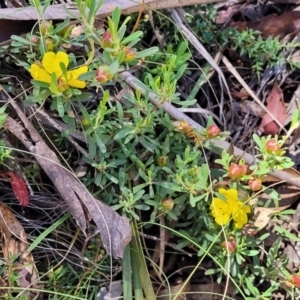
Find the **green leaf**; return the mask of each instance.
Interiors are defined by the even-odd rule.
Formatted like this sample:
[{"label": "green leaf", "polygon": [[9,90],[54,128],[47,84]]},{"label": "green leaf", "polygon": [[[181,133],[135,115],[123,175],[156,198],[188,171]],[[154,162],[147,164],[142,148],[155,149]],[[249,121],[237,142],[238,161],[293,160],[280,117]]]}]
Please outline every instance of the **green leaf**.
[{"label": "green leaf", "polygon": [[118,28],[121,14],[120,7],[117,6],[114,10],[112,14],[112,20],[114,24],[115,28]]},{"label": "green leaf", "polygon": [[67,78],[67,69],[64,63],[62,62],[60,62],[59,65],[61,69],[63,75]]},{"label": "green leaf", "polygon": [[176,184],[169,182],[155,182],[154,184],[165,188],[169,190],[181,192],[183,192],[183,189],[179,186]]},{"label": "green leaf", "polygon": [[49,83],[41,82],[42,81],[37,81],[32,79],[31,82],[34,86],[45,88],[49,88]]},{"label": "green leaf", "polygon": [[[29,41],[28,40],[16,35],[12,35],[11,38],[14,41],[20,42],[23,45],[36,46],[35,44]],[[14,46],[13,43],[12,41],[12,46]]]},{"label": "green leaf", "polygon": [[114,137],[114,140],[120,140],[124,138],[130,134],[132,130],[129,128],[124,128],[124,129],[119,131]]},{"label": "green leaf", "polygon": [[7,114],[5,112],[7,106],[5,105],[1,107],[0,110],[0,128],[2,128],[5,121],[7,117]]},{"label": "green leaf", "polygon": [[242,255],[249,256],[255,256],[259,254],[259,251],[257,250],[250,250],[246,249],[248,250],[244,250],[240,252]]},{"label": "green leaf", "polygon": [[105,176],[112,182],[116,184],[118,184],[118,182],[119,182],[117,178],[106,172],[104,172]]},{"label": "green leaf", "polygon": [[55,100],[56,104],[57,110],[60,117],[63,117],[65,113],[63,102],[62,98],[61,97],[57,97],[56,102]]},{"label": "green leaf", "polygon": [[45,99],[51,95],[51,91],[49,90],[43,90],[37,95],[31,95],[26,98],[23,103],[24,106],[27,107],[31,106],[32,104],[37,103],[41,104]]},{"label": "green leaf", "polygon": [[261,140],[257,134],[253,134],[253,139],[260,149],[262,149]]},{"label": "green leaf", "polygon": [[197,203],[198,202],[200,201],[207,196],[207,194],[203,194],[199,196],[196,196],[196,197],[192,194],[190,194],[190,203],[192,207],[195,207]]},{"label": "green leaf", "polygon": [[123,45],[128,44],[128,43],[137,39],[139,39],[140,35],[141,37],[143,33],[142,31],[138,31],[134,32],[135,33],[129,35],[129,36],[122,40],[121,44]]},{"label": "green leaf", "polygon": [[287,230],[281,227],[277,226],[276,226],[275,230],[281,235],[285,236],[287,238],[296,242],[300,242],[300,238],[293,234]]},{"label": "green leaf", "polygon": [[82,74],[78,77],[78,81],[79,80],[85,81],[93,79],[95,76],[95,71],[89,71],[91,72],[87,72]]},{"label": "green leaf", "polygon": [[139,184],[139,185],[134,187],[133,190],[134,195],[136,193],[145,187],[148,186],[148,183],[141,183],[143,184]]},{"label": "green leaf", "polygon": [[136,58],[138,58],[136,59],[141,58],[153,55],[154,54],[159,51],[159,48],[155,46],[156,47],[152,47],[141,51],[136,53]]},{"label": "green leaf", "polygon": [[205,275],[212,275],[220,272],[220,269],[214,268],[216,269],[210,269],[205,271]]},{"label": "green leaf", "polygon": [[134,205],[134,208],[137,209],[146,211],[150,209],[151,208],[147,205],[141,204],[137,204],[139,205]]},{"label": "green leaf", "polygon": [[95,140],[100,149],[101,154],[102,153],[106,153],[106,147],[99,135],[95,132],[94,135]]}]

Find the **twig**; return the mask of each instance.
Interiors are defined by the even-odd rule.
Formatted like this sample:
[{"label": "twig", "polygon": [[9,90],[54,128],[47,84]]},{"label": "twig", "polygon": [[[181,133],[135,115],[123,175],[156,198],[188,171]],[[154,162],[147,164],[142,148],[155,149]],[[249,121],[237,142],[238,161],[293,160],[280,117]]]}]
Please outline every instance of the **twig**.
[{"label": "twig", "polygon": [[229,98],[231,94],[224,75],[222,71],[212,57],[207,51],[205,48],[195,36],[183,23],[176,9],[169,9],[172,15],[174,21],[179,30],[192,45],[196,48],[212,67],[216,70],[228,93]]}]

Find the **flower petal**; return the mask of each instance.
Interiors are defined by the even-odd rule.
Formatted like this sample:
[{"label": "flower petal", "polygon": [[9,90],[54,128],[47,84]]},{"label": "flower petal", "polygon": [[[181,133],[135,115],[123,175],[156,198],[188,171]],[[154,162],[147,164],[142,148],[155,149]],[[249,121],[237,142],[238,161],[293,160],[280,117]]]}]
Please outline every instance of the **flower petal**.
[{"label": "flower petal", "polygon": [[61,76],[62,72],[60,65],[60,63],[63,63],[65,66],[67,68],[69,64],[69,58],[67,54],[61,51],[60,51],[55,54],[54,52],[49,52],[45,53],[44,58],[43,56],[42,64],[45,69],[50,75],[53,73],[55,73],[57,78],[59,78]]},{"label": "flower petal", "polygon": [[248,221],[248,217],[247,213],[250,213],[251,211],[250,207],[246,205],[240,201],[237,201],[232,210],[232,216],[235,223],[235,227],[238,229],[242,228]]},{"label": "flower petal", "polygon": [[215,219],[215,222],[219,225],[226,225],[230,219],[232,210],[231,208],[226,201],[224,201],[218,198],[213,198],[213,199],[212,203],[210,207],[212,214]]},{"label": "flower petal", "polygon": [[231,189],[225,190],[227,189],[220,188],[219,191],[219,193],[225,196],[228,204],[231,206],[235,205],[234,204],[238,199],[238,193],[236,189]]},{"label": "flower petal", "polygon": [[78,68],[67,72],[67,80],[69,85],[76,88],[81,88],[81,89],[85,87],[86,86],[86,82],[81,80],[78,80],[78,77],[82,74],[86,73],[88,69],[88,67],[87,66],[83,66]]},{"label": "flower petal", "polygon": [[35,80],[47,83],[51,83],[51,76],[42,68],[36,64],[32,64],[30,68],[29,67],[29,71],[31,75]]}]

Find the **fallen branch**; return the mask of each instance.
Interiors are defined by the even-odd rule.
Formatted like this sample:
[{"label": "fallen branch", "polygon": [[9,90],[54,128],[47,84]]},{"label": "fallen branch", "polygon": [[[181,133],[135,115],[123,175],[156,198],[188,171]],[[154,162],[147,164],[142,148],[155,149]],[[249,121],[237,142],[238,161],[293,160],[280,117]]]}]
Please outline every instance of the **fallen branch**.
[{"label": "fallen branch", "polygon": [[[129,0],[105,0],[103,4],[96,14],[97,17],[101,17],[103,18],[109,16],[115,8],[115,7],[119,6],[123,14],[129,14],[140,11],[141,6],[144,2],[145,9],[157,10],[166,8],[188,6],[200,4],[204,4],[218,2],[222,2],[225,0],[184,0],[186,1],[178,0],[143,0],[139,0],[135,1]],[[79,12],[76,7],[76,3],[72,4],[66,3],[67,4],[52,5],[47,8],[42,17],[46,20],[62,20],[69,18],[79,17]],[[28,7],[16,8],[12,8],[0,9],[0,19],[13,20],[39,20],[40,17],[35,7],[29,6]]]}]

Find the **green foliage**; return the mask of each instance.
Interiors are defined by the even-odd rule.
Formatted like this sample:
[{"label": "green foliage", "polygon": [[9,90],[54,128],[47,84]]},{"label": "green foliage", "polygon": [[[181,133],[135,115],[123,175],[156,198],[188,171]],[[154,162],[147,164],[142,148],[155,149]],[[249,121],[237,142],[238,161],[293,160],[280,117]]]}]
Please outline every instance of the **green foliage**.
[{"label": "green foliage", "polygon": [[[222,47],[229,47],[234,50],[238,51],[241,56],[247,57],[250,61],[251,69],[259,76],[263,70],[266,64],[273,66],[280,65],[285,62],[293,68],[293,63],[281,56],[282,51],[292,46],[291,44],[281,44],[278,37],[273,37],[263,38],[259,32],[251,29],[247,29],[241,32],[236,29],[237,28],[230,27],[220,29],[215,23],[216,9],[210,4],[195,8],[191,9],[191,10],[187,17],[188,22],[193,25],[193,29],[198,35],[202,42],[208,45],[219,45]],[[201,11],[201,14],[197,13],[197,19],[194,18],[195,10]]]},{"label": "green foliage", "polygon": [[[161,109],[161,104],[169,102],[188,107],[196,101],[181,101],[176,89],[179,80],[184,74],[188,74],[187,63],[191,56],[187,41],[182,41],[175,50],[169,45],[165,54],[158,53],[158,47],[137,51],[143,31],[128,33],[129,16],[122,20],[120,9],[116,8],[108,20],[108,29],[104,31],[94,29],[95,14],[103,2],[76,0],[83,24],[83,33],[74,37],[68,20],[58,25],[43,20],[39,26],[39,31],[26,38],[13,37],[12,48],[19,64],[27,68],[40,65],[47,53],[62,51],[65,45],[83,47],[87,60],[69,53],[71,72],[62,60],[59,64],[59,73],[51,72],[49,83],[36,78],[31,81],[34,88],[23,104],[29,106],[37,104],[42,106],[46,101],[50,103],[50,107],[69,127],[70,132],[78,131],[86,140],[87,155],[82,159],[88,166],[88,171],[81,179],[88,189],[101,196],[101,200],[130,219],[134,238],[126,252],[126,260],[123,265],[129,273],[133,272],[135,297],[153,292],[144,256],[137,229],[145,223],[150,226],[163,219],[165,228],[172,228],[172,234],[177,236],[177,249],[193,246],[199,257],[199,264],[208,256],[214,265],[206,271],[206,275],[213,275],[220,282],[229,275],[236,285],[236,291],[247,299],[267,299],[279,286],[278,282],[290,276],[286,268],[287,258],[279,255],[280,242],[276,241],[269,251],[269,256],[265,265],[260,259],[262,245],[268,235],[255,236],[244,234],[243,229],[234,226],[236,214],[246,207],[250,210],[241,224],[245,226],[252,217],[250,213],[257,206],[248,204],[263,190],[278,207],[279,196],[276,192],[263,186],[255,190],[248,184],[252,180],[260,180],[266,174],[273,170],[292,167],[292,161],[285,156],[284,144],[290,134],[300,126],[298,110],[294,115],[287,138],[253,136],[258,152],[257,163],[248,169],[243,158],[236,161],[229,150],[218,150],[222,155],[214,161],[222,167],[213,169],[208,158],[212,149],[211,138],[225,140],[226,133],[219,133],[212,137],[209,130],[213,120],[208,120],[206,128],[201,132],[182,120],[175,122]],[[216,40],[222,43],[232,43],[241,54],[253,59],[253,67],[258,73],[264,63],[278,63],[274,55],[281,47],[276,39],[263,40],[253,31],[238,32],[233,29],[219,32],[212,22],[215,11],[208,7],[206,12],[207,21],[196,22],[199,32],[206,31],[201,38],[208,43]],[[140,64],[139,59],[147,56],[150,60],[142,74],[144,84],[139,85],[147,92],[144,97],[139,89],[132,93],[128,93],[120,100],[115,101],[109,91],[109,85],[123,85],[117,74]],[[48,276],[48,285],[56,287],[69,281],[76,275],[76,280],[81,281],[81,277],[70,267],[64,265],[52,269]],[[218,223],[214,212],[228,204],[237,207],[223,224]],[[96,101],[90,106],[91,93],[86,93],[83,89],[69,84],[73,79],[85,82],[83,87],[92,88],[97,94]],[[275,230],[283,236],[298,241],[297,237],[289,233],[278,225]],[[239,199],[228,199],[220,189],[235,191]],[[158,106],[153,105],[149,99],[149,92],[154,92],[160,101]],[[263,293],[253,282],[262,284],[266,281],[272,285]],[[10,157],[10,152],[2,149],[0,144],[0,162]],[[72,72],[82,67],[86,70],[77,77]],[[0,110],[0,126],[5,120],[4,108]],[[49,230],[28,248],[34,249]],[[277,149],[271,151],[268,144],[273,139]],[[127,284],[126,293],[131,294],[131,284]],[[238,175],[231,173],[232,165],[237,169]],[[215,199],[220,200],[217,208],[213,204]],[[137,270],[136,258],[142,271]],[[84,291],[80,291],[79,296],[84,297]]]}]

